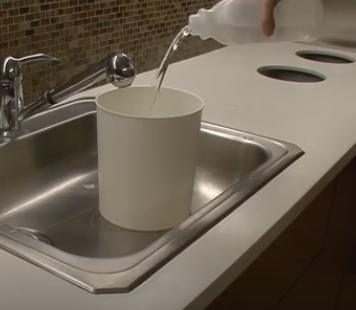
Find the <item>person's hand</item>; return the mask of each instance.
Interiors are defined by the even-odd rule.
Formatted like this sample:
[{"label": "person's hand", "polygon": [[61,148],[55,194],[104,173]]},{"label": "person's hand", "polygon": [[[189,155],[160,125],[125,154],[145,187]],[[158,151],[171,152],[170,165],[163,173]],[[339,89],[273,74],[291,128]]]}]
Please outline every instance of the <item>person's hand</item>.
[{"label": "person's hand", "polygon": [[281,0],[260,0],[262,5],[262,18],[261,25],[263,34],[268,37],[273,35],[275,27],[274,10],[274,9]]}]

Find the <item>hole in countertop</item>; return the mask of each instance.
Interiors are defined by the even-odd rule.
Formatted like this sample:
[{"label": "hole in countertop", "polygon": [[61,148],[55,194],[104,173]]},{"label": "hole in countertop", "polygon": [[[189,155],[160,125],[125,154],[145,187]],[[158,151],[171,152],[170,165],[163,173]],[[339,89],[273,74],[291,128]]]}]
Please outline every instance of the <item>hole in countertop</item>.
[{"label": "hole in countertop", "polygon": [[258,73],[266,77],[282,81],[302,83],[315,83],[324,81],[326,78],[325,76],[317,72],[310,70],[296,67],[282,66],[264,66],[257,69]]},{"label": "hole in countertop", "polygon": [[304,51],[297,51],[296,55],[304,59],[312,61],[325,63],[340,64],[347,64],[354,63],[355,59],[352,58],[347,56],[335,53],[331,53],[322,51],[320,51],[302,50]]}]

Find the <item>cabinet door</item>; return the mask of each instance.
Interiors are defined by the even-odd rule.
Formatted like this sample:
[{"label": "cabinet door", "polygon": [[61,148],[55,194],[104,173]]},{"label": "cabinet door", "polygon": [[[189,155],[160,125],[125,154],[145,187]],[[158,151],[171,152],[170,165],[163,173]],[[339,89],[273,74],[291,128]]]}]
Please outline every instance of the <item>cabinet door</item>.
[{"label": "cabinet door", "polygon": [[297,282],[287,293],[274,310],[335,310],[335,306],[339,297],[341,287],[343,280],[343,274],[334,265],[329,254],[323,251]]},{"label": "cabinet door", "polygon": [[323,250],[319,257],[296,284],[288,293],[279,304],[275,310],[313,310],[317,309],[330,310],[334,310],[336,304],[338,309],[356,309],[356,300],[355,296],[356,280],[355,274],[356,260],[355,250],[356,238],[356,158],[339,174],[337,180],[334,200]]},{"label": "cabinet door", "polygon": [[331,182],[324,190],[303,212],[275,241],[256,261],[207,308],[207,310],[232,310],[236,309],[251,310],[268,310],[273,309],[318,255],[322,248],[326,233],[328,219],[332,204],[335,186],[335,182]]},{"label": "cabinet door", "polygon": [[336,191],[334,203],[330,219],[330,222],[324,248],[328,255],[332,257],[333,263],[338,269],[344,273],[356,272],[356,257],[355,253],[356,243],[356,157],[350,163],[339,175],[337,179]]}]

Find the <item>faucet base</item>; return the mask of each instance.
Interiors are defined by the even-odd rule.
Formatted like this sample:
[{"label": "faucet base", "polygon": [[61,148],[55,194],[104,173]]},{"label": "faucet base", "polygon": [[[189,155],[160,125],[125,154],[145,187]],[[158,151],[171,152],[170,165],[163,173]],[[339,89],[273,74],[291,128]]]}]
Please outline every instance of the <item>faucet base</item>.
[{"label": "faucet base", "polygon": [[4,137],[5,138],[12,139],[17,137],[25,133],[25,132],[22,128],[17,130],[11,131],[0,130],[0,136]]}]

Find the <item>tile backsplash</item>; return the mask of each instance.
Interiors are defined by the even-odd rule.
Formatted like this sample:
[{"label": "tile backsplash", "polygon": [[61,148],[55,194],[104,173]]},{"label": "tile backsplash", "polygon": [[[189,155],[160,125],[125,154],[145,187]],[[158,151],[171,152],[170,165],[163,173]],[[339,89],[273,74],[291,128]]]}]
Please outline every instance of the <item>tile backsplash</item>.
[{"label": "tile backsplash", "polygon": [[[177,33],[187,22],[188,16],[202,7],[209,8],[218,1],[214,0],[63,0],[0,0],[0,57],[9,56],[20,56],[35,53],[44,53],[59,58],[62,62],[58,64],[39,63],[23,66],[25,99],[27,103],[46,90],[64,81],[90,64],[103,58],[111,52],[117,50],[121,50],[130,56],[136,65],[139,72],[147,71],[158,66],[171,41]],[[189,58],[217,48],[221,46],[213,41],[202,41],[197,38],[189,38],[175,57],[175,61]]]}]

